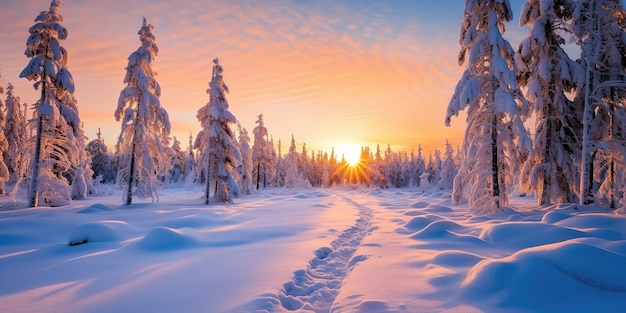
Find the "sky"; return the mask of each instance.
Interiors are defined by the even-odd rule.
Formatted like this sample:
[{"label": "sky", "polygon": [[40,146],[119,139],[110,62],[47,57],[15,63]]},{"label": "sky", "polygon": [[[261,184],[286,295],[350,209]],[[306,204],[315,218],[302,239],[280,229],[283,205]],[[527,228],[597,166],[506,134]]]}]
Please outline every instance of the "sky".
[{"label": "sky", "polygon": [[[173,136],[177,137],[183,148],[187,147],[190,134],[195,137],[200,129],[196,111],[209,101],[206,92],[211,76],[212,59],[218,57],[224,69],[224,80],[231,90],[227,97],[232,112],[251,136],[257,117],[260,113],[276,145],[281,140],[283,153],[287,152],[293,134],[299,152],[304,142],[308,151],[329,151],[334,147],[339,155],[347,149],[368,146],[375,151],[377,144],[384,150],[389,144],[394,151],[411,151],[422,145],[427,153],[435,147],[443,149],[446,139],[456,146],[461,143],[465,126],[465,116],[453,119],[451,127],[444,126],[446,107],[464,68],[457,63],[459,26],[462,21],[464,1],[397,0],[345,1],[286,0],[266,1],[239,0],[219,1],[107,0],[65,0],[61,13],[70,36],[60,44],[69,52],[69,67],[76,84],[76,96],[86,136],[93,140],[100,127],[107,146],[114,147],[120,132],[120,124],[113,116],[123,83],[128,56],[141,45],[137,33],[145,16],[152,26],[160,52],[152,65],[162,89],[161,105],[169,112]],[[23,103],[34,104],[40,95],[26,79],[19,79],[19,73],[30,61],[24,54],[28,31],[39,12],[49,9],[50,0],[2,0],[0,7],[0,85],[11,83]],[[505,36],[515,47],[528,30],[516,24],[523,0],[512,0],[511,5],[516,19],[508,24]]]}]

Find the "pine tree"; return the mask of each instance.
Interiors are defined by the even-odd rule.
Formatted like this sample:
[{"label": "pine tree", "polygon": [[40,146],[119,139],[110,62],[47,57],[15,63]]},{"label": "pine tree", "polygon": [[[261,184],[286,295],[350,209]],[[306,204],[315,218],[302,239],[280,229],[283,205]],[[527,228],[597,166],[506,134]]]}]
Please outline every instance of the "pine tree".
[{"label": "pine tree", "polygon": [[253,129],[254,141],[252,148],[252,173],[253,183],[256,187],[257,191],[261,187],[267,187],[271,179],[271,168],[275,168],[275,166],[271,161],[272,157],[270,153],[272,148],[269,143],[268,132],[267,128],[264,126],[263,115],[259,114],[256,122],[257,126]]},{"label": "pine tree", "polygon": [[100,182],[104,183],[115,182],[116,170],[114,163],[114,159],[112,154],[108,152],[108,149],[101,135],[100,127],[97,134],[97,138],[89,142],[86,147],[86,150],[91,159],[92,168],[94,177],[100,177]]},{"label": "pine tree", "polygon": [[516,174],[518,164],[517,155],[518,151],[532,150],[531,145],[522,121],[528,114],[528,106],[516,84],[514,57],[514,52],[510,45],[502,36],[504,24],[513,18],[508,0],[465,0],[464,20],[461,26],[459,64],[467,63],[466,70],[457,85],[447,110],[445,122],[448,126],[452,116],[457,116],[461,110],[467,108],[467,126],[463,143],[464,161],[455,180],[453,188],[453,201],[459,203],[465,190],[469,191],[468,203],[470,210],[477,212],[497,212],[508,203],[507,192],[513,181]]},{"label": "pine tree", "polygon": [[6,96],[6,123],[4,129],[4,134],[8,143],[8,147],[4,155],[4,161],[10,174],[9,183],[15,183],[18,179],[18,162],[20,154],[23,152],[24,144],[27,140],[26,127],[26,121],[21,110],[20,100],[13,93],[14,87],[10,82],[7,86]]},{"label": "pine tree", "polygon": [[[9,171],[5,163],[4,158],[0,158],[0,195],[5,195],[7,192],[6,187],[6,183],[9,179]],[[8,153],[9,144],[3,130],[0,133],[0,155],[7,155]],[[0,99],[0,128],[6,131],[6,119],[4,115],[4,111],[3,107],[4,105]],[[0,85],[0,94],[4,93],[3,89]]]},{"label": "pine tree", "polygon": [[453,185],[454,178],[457,174],[458,170],[454,162],[454,151],[451,144],[446,138],[445,146],[444,159],[442,162],[441,170],[438,176],[438,185],[440,189],[444,189],[451,188]]},{"label": "pine tree", "polygon": [[554,203],[576,202],[575,186],[579,176],[577,166],[580,151],[578,139],[580,115],[573,102],[567,98],[566,93],[574,92],[576,75],[579,70],[578,64],[571,60],[561,46],[566,42],[559,33],[569,28],[567,21],[571,19],[574,3],[568,0],[554,1],[543,0],[539,1],[532,0],[525,3],[521,13],[520,26],[529,25],[531,28],[528,37],[521,42],[516,55],[518,62],[518,83],[526,88],[526,97],[536,117],[533,145],[534,157],[527,160],[521,175],[521,190],[536,192],[539,205]]},{"label": "pine tree", "polygon": [[35,88],[41,89],[41,97],[35,105],[35,124],[36,137],[25,145],[32,150],[32,154],[23,154],[20,160],[21,174],[31,170],[29,204],[32,208],[38,206],[41,198],[48,204],[68,203],[73,198],[83,198],[94,189],[90,174],[89,160],[85,152],[85,137],[82,130],[82,124],[78,115],[77,102],[73,94],[75,89],[73,78],[67,67],[68,54],[58,41],[67,39],[68,31],[60,24],[64,18],[58,13],[63,3],[58,0],[52,0],[49,11],[42,11],[35,19],[36,24],[29,29],[30,35],[27,41],[25,55],[32,59],[19,76],[35,82]]},{"label": "pine tree", "polygon": [[611,207],[615,207],[615,200],[618,196],[618,184],[623,190],[625,182],[621,178],[624,166],[623,156],[626,152],[623,135],[624,108],[622,104],[626,90],[625,77],[626,51],[625,46],[626,37],[624,33],[626,19],[621,1],[605,0],[581,0],[577,4],[574,14],[574,24],[573,31],[581,48],[581,63],[584,70],[584,79],[580,79],[579,87],[576,99],[583,107],[582,122],[583,126],[579,204],[588,204],[598,197],[607,197]]},{"label": "pine tree", "polygon": [[171,181],[175,183],[179,181],[182,177],[185,164],[185,154],[180,146],[180,142],[179,142],[174,135],[172,142],[171,151],[172,155],[171,156],[171,167],[169,175]]},{"label": "pine tree", "polygon": [[242,128],[238,122],[237,124],[239,135],[239,149],[242,157],[242,161],[240,167],[238,168],[240,180],[239,181],[240,188],[244,194],[249,195],[251,192],[253,182],[252,179],[252,151],[249,144],[250,140],[246,128]]},{"label": "pine tree", "polygon": [[210,197],[211,181],[215,182],[215,196],[225,203],[232,202],[232,198],[239,196],[240,190],[233,176],[233,171],[241,162],[241,155],[230,125],[237,122],[235,116],[228,111],[229,107],[225,95],[229,90],[223,79],[223,68],[219,63],[217,57],[213,62],[212,78],[207,91],[210,97],[209,102],[197,112],[197,117],[203,129],[198,133],[194,147],[200,151],[199,163],[206,169],[205,194],[205,203],[209,205]]},{"label": "pine tree", "polygon": [[117,145],[119,164],[118,176],[117,180],[119,185],[126,186],[125,199],[126,205],[131,205],[134,194],[141,199],[149,197],[158,200],[157,189],[159,182],[157,178],[169,170],[170,161],[167,157],[165,149],[169,144],[170,125],[168,113],[160,104],[161,87],[155,78],[156,74],[152,68],[152,62],[156,57],[158,53],[155,37],[152,33],[153,27],[144,17],[142,25],[138,33],[141,46],[129,56],[124,81],[126,87],[121,91],[115,115],[116,120],[122,122],[120,134]]}]

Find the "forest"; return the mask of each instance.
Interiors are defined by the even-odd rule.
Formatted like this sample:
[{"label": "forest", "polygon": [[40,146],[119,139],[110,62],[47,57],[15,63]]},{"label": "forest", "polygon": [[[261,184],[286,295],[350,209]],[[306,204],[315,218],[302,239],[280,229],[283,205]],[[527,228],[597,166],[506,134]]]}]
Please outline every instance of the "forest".
[{"label": "forest", "polygon": [[68,36],[61,13],[62,1],[52,0],[49,10],[40,12],[28,33],[25,55],[30,59],[19,76],[32,82],[41,95],[30,117],[9,83],[0,117],[1,134],[0,193],[16,197],[26,196],[30,206],[59,206],[97,194],[97,185],[114,183],[124,190],[126,205],[134,198],[158,200],[158,190],[169,184],[200,184],[204,186],[205,204],[213,201],[228,202],[262,188],[275,187],[327,187],[358,184],[382,188],[427,187],[451,190],[454,202],[467,201],[470,210],[487,213],[501,212],[512,193],[535,196],[539,205],[559,203],[600,204],[616,209],[622,207],[626,199],[625,122],[626,15],[621,1],[529,1],[524,4],[520,17],[520,27],[529,26],[528,36],[515,48],[504,38],[505,26],[514,16],[508,1],[467,1],[460,30],[458,63],[465,68],[448,105],[445,123],[449,125],[462,110],[467,112],[466,129],[462,146],[456,148],[446,141],[443,151],[436,148],[425,156],[420,145],[411,151],[392,151],[390,146],[362,147],[360,161],[353,164],[333,151],[307,151],[305,143],[298,152],[293,135],[289,146],[274,141],[260,113],[250,136],[229,109],[224,67],[216,57],[207,91],[209,100],[196,114],[202,129],[198,134],[191,134],[186,149],[177,138],[170,138],[171,128],[168,113],[158,100],[162,91],[151,64],[159,51],[151,25],[145,17],[138,32],[140,45],[128,58],[124,83],[114,115],[122,128],[114,149],[109,148],[99,134],[95,140],[87,141],[80,116],[66,49],[61,44]]}]

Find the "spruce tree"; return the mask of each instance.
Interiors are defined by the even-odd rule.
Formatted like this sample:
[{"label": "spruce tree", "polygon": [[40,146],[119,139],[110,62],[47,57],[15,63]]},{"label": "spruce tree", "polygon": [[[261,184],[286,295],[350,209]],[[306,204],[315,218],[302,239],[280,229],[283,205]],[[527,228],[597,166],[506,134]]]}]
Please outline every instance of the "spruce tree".
[{"label": "spruce tree", "polygon": [[36,136],[24,146],[33,153],[24,154],[20,161],[20,172],[24,174],[29,170],[31,174],[29,201],[30,207],[37,207],[41,199],[50,206],[68,202],[73,198],[82,198],[93,191],[93,182],[90,176],[89,160],[85,152],[85,137],[82,130],[82,124],[78,114],[77,101],[73,94],[75,90],[74,82],[68,67],[68,52],[60,45],[60,40],[65,40],[69,33],[61,24],[63,17],[58,13],[63,3],[58,0],[52,0],[49,11],[42,11],[35,19],[35,24],[29,29],[30,35],[27,41],[25,55],[31,59],[26,68],[20,73],[20,77],[36,82],[34,86],[41,91],[41,97],[35,105],[34,127]]},{"label": "spruce tree", "polygon": [[528,106],[517,86],[515,73],[514,52],[510,45],[502,36],[505,29],[504,24],[512,19],[512,13],[508,0],[466,0],[459,41],[461,48],[458,61],[460,65],[466,62],[466,69],[457,85],[447,110],[445,122],[449,126],[452,116],[458,116],[460,111],[467,108],[467,126],[463,143],[464,161],[455,179],[453,189],[453,201],[459,203],[464,193],[468,191],[468,204],[471,211],[478,212],[498,212],[508,203],[507,192],[513,181],[518,169],[517,151],[532,150],[531,144],[522,121],[529,113]]},{"label": "spruce tree", "polygon": [[20,155],[23,151],[24,145],[27,139],[26,128],[26,121],[22,112],[19,98],[14,95],[14,87],[9,82],[6,93],[7,97],[5,102],[6,106],[6,121],[4,129],[4,134],[8,143],[8,147],[4,155],[4,161],[10,174],[9,183],[15,183],[18,179],[18,162]]},{"label": "spruce tree", "polygon": [[568,99],[567,94],[575,91],[576,75],[579,70],[579,65],[570,59],[562,47],[566,43],[561,33],[569,28],[568,22],[571,18],[575,3],[567,0],[555,1],[532,1],[525,2],[521,13],[520,26],[529,25],[530,29],[528,37],[521,42],[516,55],[519,71],[517,76],[519,85],[526,87],[526,98],[535,116],[535,127],[533,144],[534,157],[528,159],[521,173],[521,188],[527,192],[535,192],[539,205],[554,203],[577,202],[575,187],[579,176],[577,168],[579,157],[580,110],[577,110],[574,103]]},{"label": "spruce tree", "polygon": [[118,102],[118,106],[114,114],[117,121],[122,121],[121,130],[117,145],[119,167],[117,181],[119,185],[126,187],[125,196],[125,205],[131,205],[134,194],[141,199],[151,197],[153,201],[158,200],[157,187],[160,182],[156,179],[170,168],[170,161],[167,157],[165,149],[169,144],[170,125],[168,113],[160,104],[161,87],[155,78],[156,74],[152,68],[152,63],[158,53],[155,36],[152,34],[153,26],[143,17],[143,23],[138,33],[141,46],[129,56],[124,81],[126,87],[121,91]]},{"label": "spruce tree", "polygon": [[231,125],[237,122],[235,116],[230,112],[226,94],[229,90],[223,79],[223,68],[219,63],[217,57],[213,62],[212,77],[207,90],[209,97],[209,102],[197,112],[197,117],[203,129],[197,134],[195,146],[200,152],[199,163],[206,169],[205,194],[205,203],[209,204],[210,200],[211,182],[215,189],[214,196],[224,203],[232,203],[232,198],[240,195],[240,189],[234,177],[234,170],[241,162],[241,155]]}]

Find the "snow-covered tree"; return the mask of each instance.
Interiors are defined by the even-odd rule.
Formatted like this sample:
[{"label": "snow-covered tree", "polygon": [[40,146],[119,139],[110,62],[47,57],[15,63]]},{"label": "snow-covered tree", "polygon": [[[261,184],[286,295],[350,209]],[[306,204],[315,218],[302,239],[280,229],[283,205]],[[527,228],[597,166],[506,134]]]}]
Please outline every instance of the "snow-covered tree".
[{"label": "snow-covered tree", "polygon": [[89,142],[86,147],[86,150],[91,159],[92,168],[94,177],[100,177],[100,182],[105,183],[114,182],[116,177],[117,171],[114,162],[114,156],[108,152],[108,149],[101,135],[100,127],[97,134],[97,138]]},{"label": "snow-covered tree", "polygon": [[[7,191],[6,188],[6,183],[9,178],[9,171],[6,165],[5,166],[4,158],[0,158],[0,195],[5,195]],[[3,130],[0,134],[0,155],[6,155],[8,151],[9,144]],[[4,115],[4,105],[0,99],[0,128],[5,129],[6,125],[6,119]],[[4,93],[3,89],[0,85],[0,94]]]},{"label": "snow-covered tree", "polygon": [[167,157],[165,148],[169,146],[170,123],[168,113],[160,104],[161,87],[154,77],[156,73],[152,70],[152,63],[158,53],[155,37],[152,32],[153,26],[143,17],[143,23],[138,33],[141,46],[129,56],[124,81],[126,87],[121,91],[115,113],[116,120],[121,122],[121,130],[117,145],[118,160],[118,184],[127,188],[125,194],[125,204],[131,205],[133,194],[140,198],[152,197],[153,201],[158,198],[157,191],[158,177],[169,170],[171,162]]},{"label": "snow-covered tree", "polygon": [[536,193],[539,205],[553,203],[576,202],[576,187],[579,175],[577,166],[579,157],[580,112],[568,98],[566,94],[574,91],[579,65],[568,57],[562,46],[566,43],[561,34],[569,28],[568,24],[575,5],[571,0],[529,0],[524,4],[520,19],[520,26],[530,25],[529,36],[521,42],[516,57],[518,68],[518,84],[526,87],[526,97],[535,116],[535,127],[533,144],[534,157],[528,159],[521,173],[521,190]]},{"label": "snow-covered tree", "polygon": [[68,53],[60,44],[60,40],[66,40],[68,32],[61,24],[64,18],[58,13],[63,3],[58,0],[52,0],[49,11],[42,11],[35,19],[35,24],[29,30],[30,35],[27,41],[25,55],[31,59],[25,69],[20,73],[20,77],[36,82],[34,87],[41,90],[41,97],[34,107],[36,137],[25,145],[27,149],[32,149],[32,154],[22,154],[21,165],[22,173],[31,171],[29,206],[38,206],[40,199],[49,204],[67,203],[73,198],[84,198],[93,188],[89,161],[85,151],[85,139],[77,107],[77,101],[73,95],[75,88],[72,76],[67,67]]},{"label": "snow-covered tree", "polygon": [[613,0],[580,0],[577,4],[574,14],[574,33],[581,48],[581,63],[584,70],[584,79],[581,79],[576,100],[582,104],[583,108],[582,124],[583,124],[579,203],[587,204],[599,197],[607,198],[611,207],[615,207],[615,200],[618,196],[618,191],[625,182],[621,178],[625,163],[622,158],[626,152],[624,144],[624,107],[623,103],[626,91],[625,74],[626,36],[624,30],[626,26],[626,18],[622,2]]},{"label": "snow-covered tree", "polygon": [[239,183],[241,191],[248,196],[251,192],[253,182],[252,179],[252,151],[249,144],[250,140],[246,128],[242,128],[238,122],[237,124],[239,135],[239,149],[242,157],[242,161],[238,169],[239,175]]},{"label": "snow-covered tree", "polygon": [[449,126],[452,116],[458,116],[460,111],[467,108],[467,126],[463,143],[464,161],[455,179],[453,190],[453,200],[458,203],[461,199],[465,190],[469,191],[468,200],[470,210],[477,212],[498,212],[508,202],[507,192],[513,181],[518,169],[517,151],[532,150],[531,144],[522,121],[528,114],[528,106],[517,86],[515,73],[514,52],[510,45],[502,36],[504,24],[512,19],[512,14],[508,0],[466,0],[463,20],[460,32],[460,45],[459,64],[467,63],[466,69],[457,85],[447,110],[445,122]]},{"label": "snow-covered tree", "polygon": [[171,167],[169,175],[171,181],[175,183],[179,181],[182,177],[185,164],[185,154],[182,150],[180,144],[180,140],[179,142],[174,135],[172,142],[171,151]]},{"label": "snow-covered tree", "polygon": [[454,162],[454,150],[448,140],[446,138],[444,157],[439,175],[438,176],[438,185],[440,189],[447,189],[453,187],[454,178],[458,171]]},{"label": "snow-covered tree", "polygon": [[226,203],[232,202],[232,198],[240,196],[240,190],[233,175],[233,171],[241,162],[241,155],[231,125],[237,122],[236,118],[229,110],[229,105],[226,99],[225,95],[229,90],[223,79],[223,68],[219,63],[217,57],[213,62],[212,78],[207,89],[210,98],[208,103],[198,111],[197,116],[203,129],[198,133],[194,147],[201,152],[197,163],[206,170],[205,204],[209,204],[210,198],[211,182],[215,183],[215,197]]},{"label": "snow-covered tree", "polygon": [[269,142],[268,131],[264,124],[263,115],[259,114],[256,122],[257,126],[253,129],[254,141],[252,148],[252,173],[253,183],[256,187],[257,191],[261,187],[267,187],[271,180],[272,176],[271,174],[272,170],[276,165],[272,164],[271,159],[272,159],[271,152],[273,149]]},{"label": "snow-covered tree", "polygon": [[18,179],[18,163],[19,155],[23,152],[24,144],[27,140],[26,127],[26,121],[22,112],[19,98],[15,96],[13,92],[14,88],[12,84],[8,83],[6,93],[7,97],[5,102],[6,106],[6,122],[4,128],[4,134],[8,143],[8,147],[4,154],[4,161],[10,174],[9,183],[15,183]]},{"label": "snow-covered tree", "polygon": [[280,187],[284,187],[285,183],[285,174],[286,176],[285,169],[284,160],[282,155],[281,146],[281,142],[279,139],[278,144],[278,152],[276,160],[276,165],[275,182],[275,186]]}]

